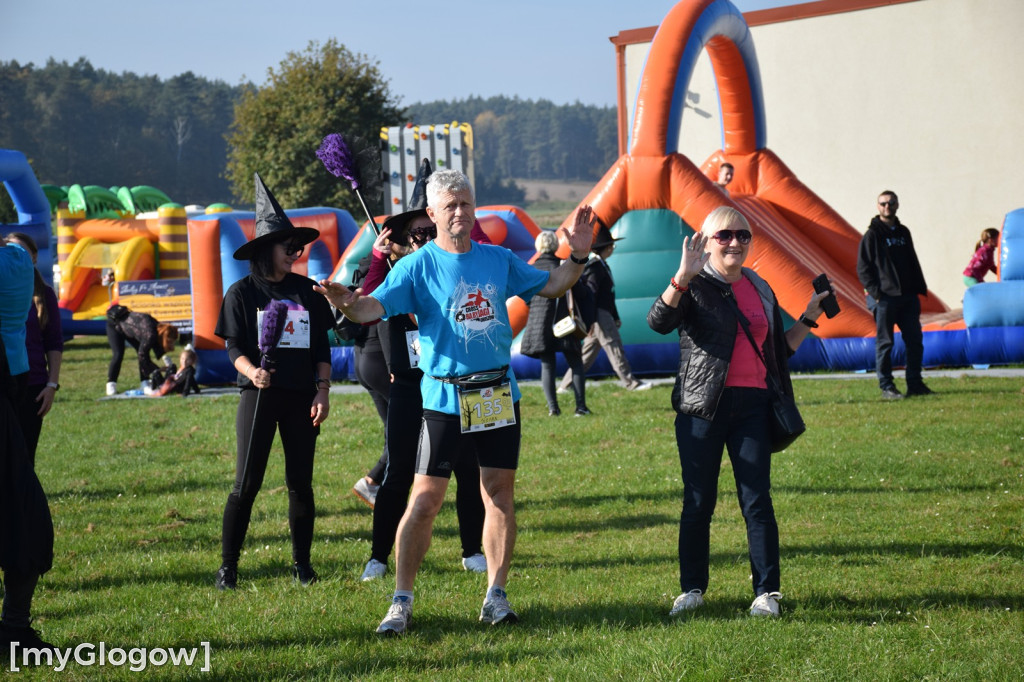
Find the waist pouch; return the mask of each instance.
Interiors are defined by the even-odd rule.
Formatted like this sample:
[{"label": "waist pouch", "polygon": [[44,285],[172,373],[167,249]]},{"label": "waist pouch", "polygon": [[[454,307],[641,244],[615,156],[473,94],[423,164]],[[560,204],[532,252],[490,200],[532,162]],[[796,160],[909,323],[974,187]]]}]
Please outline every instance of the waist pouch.
[{"label": "waist pouch", "polygon": [[481,371],[455,377],[438,377],[431,375],[433,379],[445,383],[454,385],[461,389],[479,389],[498,386],[506,382],[509,366],[506,365],[498,369]]}]

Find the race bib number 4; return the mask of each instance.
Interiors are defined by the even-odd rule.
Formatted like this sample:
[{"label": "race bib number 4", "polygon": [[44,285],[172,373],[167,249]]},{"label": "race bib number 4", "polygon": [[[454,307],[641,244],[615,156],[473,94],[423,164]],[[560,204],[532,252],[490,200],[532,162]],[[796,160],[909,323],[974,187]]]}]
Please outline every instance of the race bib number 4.
[{"label": "race bib number 4", "polygon": [[[288,310],[282,334],[277,348],[310,348],[310,315],[308,310]],[[264,311],[259,311],[257,317],[257,325],[262,329]]]},{"label": "race bib number 4", "polygon": [[510,383],[504,383],[498,386],[479,389],[458,389],[461,409],[461,433],[467,433],[503,427],[516,424]]}]

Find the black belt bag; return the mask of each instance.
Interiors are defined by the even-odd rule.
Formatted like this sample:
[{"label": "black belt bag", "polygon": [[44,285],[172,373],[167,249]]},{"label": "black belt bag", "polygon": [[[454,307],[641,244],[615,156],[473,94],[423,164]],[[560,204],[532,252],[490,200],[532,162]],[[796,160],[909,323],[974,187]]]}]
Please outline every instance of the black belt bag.
[{"label": "black belt bag", "polygon": [[472,390],[498,386],[506,382],[509,366],[506,365],[498,369],[481,371],[455,377],[439,377],[431,375],[433,379],[445,383],[454,385],[459,388]]}]

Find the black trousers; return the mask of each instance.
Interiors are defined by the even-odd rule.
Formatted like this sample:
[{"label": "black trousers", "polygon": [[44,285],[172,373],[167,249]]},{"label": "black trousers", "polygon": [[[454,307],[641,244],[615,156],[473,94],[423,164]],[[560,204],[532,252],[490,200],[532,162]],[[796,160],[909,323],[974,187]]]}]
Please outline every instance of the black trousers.
[{"label": "black trousers", "polygon": [[[386,564],[394,545],[398,526],[405,511],[414,476],[423,411],[419,380],[397,375],[391,387],[387,425],[388,466],[376,498],[373,523],[371,557]],[[475,458],[463,457],[453,471],[457,481],[456,496],[456,507],[463,558],[481,553],[482,530],[485,512],[480,489],[478,464]]]},{"label": "black trousers", "polygon": [[250,520],[253,504],[262,485],[275,433],[279,431],[285,460],[285,478],[289,499],[289,522],[291,533],[293,562],[309,563],[315,515],[312,481],[315,447],[320,428],[312,425],[310,408],[315,392],[313,388],[308,392],[272,388],[260,391],[253,389],[242,390],[236,418],[237,451],[236,478],[224,511],[222,539],[222,562],[237,565]]},{"label": "black trousers", "polygon": [[875,301],[868,296],[868,307],[873,313],[876,323],[876,373],[881,390],[894,387],[892,369],[893,365],[894,327],[899,326],[905,348],[906,381],[908,389],[922,386],[923,334],[920,319],[920,299],[915,295],[892,297],[883,295],[881,300]]}]

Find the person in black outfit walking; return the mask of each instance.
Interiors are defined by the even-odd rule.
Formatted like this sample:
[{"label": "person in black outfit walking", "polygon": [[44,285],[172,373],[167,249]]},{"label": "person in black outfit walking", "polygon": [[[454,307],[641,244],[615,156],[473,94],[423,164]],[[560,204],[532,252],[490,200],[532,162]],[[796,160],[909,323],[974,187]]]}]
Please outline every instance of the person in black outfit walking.
[{"label": "person in black outfit walking", "polygon": [[[257,174],[256,178],[256,237],[235,251],[234,258],[250,261],[251,274],[233,284],[225,295],[215,333],[226,340],[228,354],[237,372],[241,392],[236,421],[237,447],[236,480],[226,503],[223,520],[222,563],[215,580],[218,589],[236,589],[238,562],[256,496],[261,486],[275,432],[279,430],[284,451],[294,578],[305,586],[319,580],[310,562],[315,513],[312,485],[314,455],[319,426],[328,418],[331,362],[328,334],[334,318],[325,300],[313,292],[314,281],[291,272],[292,264],[319,234],[314,228],[294,227]],[[287,305],[287,323],[275,348],[268,350],[262,342],[267,319],[259,314],[274,301]],[[261,362],[263,353],[270,362]]]}]

